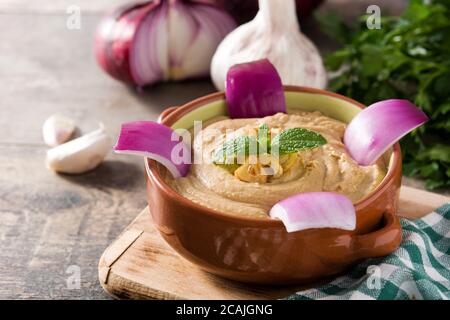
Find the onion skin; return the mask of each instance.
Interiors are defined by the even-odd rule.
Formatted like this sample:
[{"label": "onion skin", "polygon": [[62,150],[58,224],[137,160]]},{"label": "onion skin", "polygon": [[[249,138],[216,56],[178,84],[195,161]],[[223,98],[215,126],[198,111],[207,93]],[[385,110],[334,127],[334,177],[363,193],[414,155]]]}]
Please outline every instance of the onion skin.
[{"label": "onion skin", "polygon": [[355,209],[350,199],[340,194],[329,192],[309,192],[295,195],[281,201],[272,207],[270,214],[271,217],[280,219],[284,224],[288,232],[293,232],[316,228],[336,228],[346,230],[354,230],[356,227],[356,214]]},{"label": "onion skin", "polygon": [[[95,37],[94,48],[96,59],[101,68],[114,78],[123,82],[141,87],[163,81],[202,77],[209,75],[209,64],[215,49],[225,35],[237,26],[234,21],[226,12],[210,1],[192,0],[153,0],[121,6],[105,16],[98,27]],[[170,21],[171,12],[181,11],[185,17],[197,22],[192,23],[190,27],[199,29],[194,31],[195,37],[178,52],[171,48],[171,43],[183,42],[183,34],[178,40],[175,35],[170,35],[170,29],[176,29],[178,19]],[[205,46],[204,42],[199,44],[198,50],[202,53],[198,59],[198,65],[192,74],[190,68],[181,69],[176,67],[181,63],[176,57],[190,52],[194,44],[204,32],[210,35],[210,46]],[[215,24],[216,28],[208,27],[200,30],[197,25],[208,25]],[[186,63],[192,62],[192,54],[186,58]],[[161,30],[154,30],[153,25],[161,27]],[[199,16],[197,11],[208,11]],[[152,37],[151,30],[155,31]],[[139,40],[140,46],[136,45]],[[160,54],[165,54],[164,58]]]},{"label": "onion skin", "polygon": [[190,163],[174,163],[172,154],[173,150],[178,150],[180,146],[183,154],[188,154],[190,160],[190,149],[188,145],[183,142],[178,134],[168,127],[153,121],[136,121],[122,124],[119,138],[113,150],[117,153],[132,154],[147,157],[159,162],[169,170],[175,178],[183,177],[188,174],[190,167]]},{"label": "onion skin", "polygon": [[344,143],[349,153],[356,162],[361,165],[366,166],[374,164],[382,155],[388,149],[408,133],[428,121],[428,117],[423,111],[407,100],[395,99],[391,99],[375,103],[364,109],[357,114],[347,126],[344,136]]},{"label": "onion skin", "polygon": [[225,94],[230,118],[256,118],[268,116],[281,112],[286,113],[286,105],[283,86],[280,77],[275,68],[268,59],[264,59],[256,61],[235,65],[230,68],[227,74]]}]

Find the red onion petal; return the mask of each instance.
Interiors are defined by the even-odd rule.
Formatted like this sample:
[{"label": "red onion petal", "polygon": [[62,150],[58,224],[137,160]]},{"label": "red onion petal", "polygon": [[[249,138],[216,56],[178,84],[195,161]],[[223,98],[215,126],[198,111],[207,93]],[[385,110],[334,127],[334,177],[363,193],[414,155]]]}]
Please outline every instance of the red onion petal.
[{"label": "red onion petal", "polygon": [[167,18],[168,9],[166,5],[162,5],[147,13],[147,15],[140,24],[136,36],[130,49],[131,56],[130,57],[131,70],[135,78],[135,83],[140,86],[152,84],[167,77],[169,66],[168,58],[167,31]]},{"label": "red onion petal", "polygon": [[384,152],[404,136],[427,121],[428,119],[427,115],[417,107],[407,100],[393,99],[378,102],[373,104],[359,112],[352,120],[347,127],[344,136],[344,143],[349,153],[358,164],[366,166],[374,164]]},{"label": "red onion petal", "polygon": [[121,153],[138,155],[147,157],[159,162],[169,170],[175,178],[186,176],[189,171],[190,164],[184,163],[177,163],[173,161],[172,152],[176,147],[181,147],[182,154],[190,154],[190,149],[172,129],[168,127],[158,123],[150,121],[137,121],[122,124],[121,131],[116,145],[114,149],[116,153]]},{"label": "red onion petal", "polygon": [[286,112],[286,103],[281,79],[275,68],[268,59],[259,60],[247,63],[237,64],[231,67],[228,72],[226,81],[225,90],[226,99],[228,107],[228,111],[231,118],[252,118],[269,116],[279,112]]},{"label": "red onion petal", "polygon": [[172,67],[179,68],[183,61],[183,57],[190,45],[196,38],[200,31],[200,27],[191,14],[191,7],[179,2],[174,2],[171,7],[171,12],[169,16],[169,23],[171,30],[169,37],[170,57],[170,63]]},{"label": "red onion petal", "polygon": [[188,77],[193,78],[201,77],[209,73],[210,67],[209,63],[217,47],[221,41],[236,25],[233,19],[215,6],[187,1],[178,1],[172,4],[169,22],[172,37],[169,41],[171,73],[171,79],[176,80],[184,79]]},{"label": "red onion petal", "polygon": [[314,228],[336,228],[346,230],[354,230],[356,226],[356,214],[355,209],[350,199],[340,194],[329,192],[310,192],[308,193],[301,193],[290,197],[281,201],[273,206],[270,212],[270,217],[280,219],[284,224],[288,232],[294,232]]}]

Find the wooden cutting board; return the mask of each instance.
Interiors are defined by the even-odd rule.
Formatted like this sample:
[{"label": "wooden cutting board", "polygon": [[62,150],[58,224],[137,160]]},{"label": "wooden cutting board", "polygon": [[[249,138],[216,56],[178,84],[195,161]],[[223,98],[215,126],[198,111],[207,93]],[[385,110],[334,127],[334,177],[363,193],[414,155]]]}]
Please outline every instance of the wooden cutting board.
[{"label": "wooden cutting board", "polygon": [[[307,287],[305,286],[291,286],[275,287],[244,284],[220,278],[201,270],[175,253],[162,239],[153,226],[151,217],[147,207],[137,217],[105,251],[99,261],[99,280],[105,291],[114,297],[125,299],[274,299],[281,298]],[[450,198],[421,190],[403,186],[400,193],[399,216],[414,219],[425,215],[443,204],[450,202]]]}]

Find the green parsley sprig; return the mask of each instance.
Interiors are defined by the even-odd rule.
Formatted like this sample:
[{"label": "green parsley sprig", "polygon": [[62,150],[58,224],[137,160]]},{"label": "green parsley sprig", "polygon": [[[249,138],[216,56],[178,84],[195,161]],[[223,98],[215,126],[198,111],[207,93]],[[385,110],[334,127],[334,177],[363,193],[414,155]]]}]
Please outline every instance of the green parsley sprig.
[{"label": "green parsley sprig", "polygon": [[404,174],[412,176],[418,176],[426,179],[426,187],[430,189],[450,187],[450,28],[450,0],[435,0],[431,1],[411,0],[405,11],[400,17],[382,16],[381,29],[368,29],[366,25],[367,16],[363,16],[357,25],[345,24],[334,14],[318,16],[324,31],[341,43],[343,47],[325,58],[325,63],[329,71],[337,71],[338,76],[331,80],[330,89],[368,105],[378,101],[393,98],[402,98],[411,100],[430,116],[430,121],[402,139],[401,144],[404,157]]}]

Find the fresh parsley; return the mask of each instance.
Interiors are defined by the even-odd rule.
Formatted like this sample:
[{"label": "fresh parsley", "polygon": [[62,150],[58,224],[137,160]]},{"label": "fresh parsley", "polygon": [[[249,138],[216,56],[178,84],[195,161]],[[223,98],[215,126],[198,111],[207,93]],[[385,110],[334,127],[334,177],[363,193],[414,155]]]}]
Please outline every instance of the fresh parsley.
[{"label": "fresh parsley", "polygon": [[400,17],[382,16],[381,29],[368,29],[366,25],[367,16],[363,16],[356,25],[345,24],[334,14],[326,14],[318,17],[324,31],[344,46],[324,59],[327,69],[337,73],[330,83],[330,89],[368,105],[377,101],[393,98],[402,98],[411,100],[423,110],[430,117],[430,121],[402,139],[401,143],[404,156],[404,174],[412,176],[418,176],[424,178],[429,189],[450,187],[450,66],[450,0],[435,0],[431,1],[411,0],[404,13]]}]

